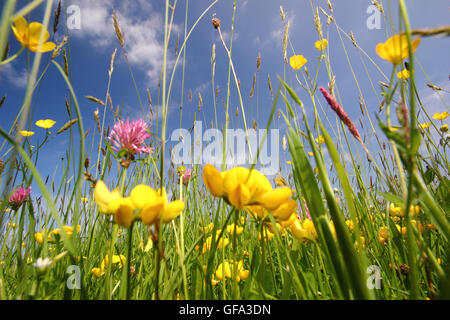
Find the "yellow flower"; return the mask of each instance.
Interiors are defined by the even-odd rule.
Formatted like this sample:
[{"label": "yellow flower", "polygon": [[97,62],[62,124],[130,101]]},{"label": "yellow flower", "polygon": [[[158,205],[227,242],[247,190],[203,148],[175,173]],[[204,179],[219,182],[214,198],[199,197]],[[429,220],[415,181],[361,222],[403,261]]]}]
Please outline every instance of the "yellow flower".
[{"label": "yellow flower", "polygon": [[6,225],[10,228],[18,228],[19,226],[17,224],[13,223],[9,223]]},{"label": "yellow flower", "polygon": [[44,243],[43,242],[43,234],[40,232],[37,233],[36,232],[34,236],[36,241],[40,244]]},{"label": "yellow flower", "polygon": [[81,200],[82,202],[87,203],[89,201],[88,198],[84,197],[82,197]]},{"label": "yellow flower", "polygon": [[105,270],[103,270],[100,268],[99,268],[96,267],[91,269],[91,273],[97,277],[100,277],[104,275],[105,274]]},{"label": "yellow flower", "polygon": [[389,212],[390,216],[395,217],[403,217],[404,215],[403,211],[401,207],[397,207],[392,203],[391,203],[389,208]]},{"label": "yellow flower", "polygon": [[307,63],[307,59],[302,55],[298,55],[290,57],[290,65],[294,70],[298,70],[299,69],[304,65]]},{"label": "yellow flower", "polygon": [[[119,264],[119,267],[121,267],[125,265],[126,260],[125,256],[121,255],[113,255],[112,258],[112,264]],[[106,255],[102,261],[101,263],[100,270],[105,271],[109,264],[109,255]]]},{"label": "yellow flower", "polygon": [[153,241],[151,235],[148,239],[147,243],[143,251],[146,252],[150,251],[153,247]]},{"label": "yellow flower", "polygon": [[286,164],[291,165],[293,163],[290,161],[286,161]]},{"label": "yellow flower", "polygon": [[56,122],[50,119],[45,119],[47,120],[39,120],[35,123],[36,125],[37,126],[46,129],[52,128]]},{"label": "yellow flower", "polygon": [[161,218],[162,223],[167,223],[178,217],[184,208],[184,202],[179,200],[174,201],[170,203],[167,200],[167,195],[165,189],[156,191],[151,187],[144,185],[137,185],[131,192],[130,197],[123,198],[117,188],[111,193],[102,181],[98,181],[95,187],[94,194],[94,199],[98,205],[100,213],[109,214],[114,214],[114,219],[116,223],[123,227],[128,228],[135,219],[134,211],[139,209],[139,217],[145,225],[151,225]]},{"label": "yellow flower", "polygon": [[427,123],[420,124],[421,128],[426,129],[428,129],[430,127],[431,123],[427,122]]},{"label": "yellow flower", "polygon": [[263,231],[258,233],[258,239],[260,242],[262,238],[264,241],[268,241],[272,239],[274,237],[274,233],[271,232],[267,226],[263,226]]},{"label": "yellow flower", "polygon": [[410,73],[409,70],[405,69],[403,69],[403,70],[397,73],[397,77],[400,79],[407,79],[410,77]]},{"label": "yellow flower", "polygon": [[[212,242],[212,236],[209,236],[206,240],[203,246],[202,250],[202,254],[206,253],[209,249],[210,250]],[[229,244],[229,240],[230,239],[221,237],[221,238],[218,243],[217,246],[218,249],[224,248]],[[218,240],[219,236],[218,232],[217,234],[216,232],[216,241]]]},{"label": "yellow flower", "polygon": [[382,245],[386,245],[387,244],[386,242],[388,239],[388,231],[386,227],[381,227],[378,233],[378,240]]},{"label": "yellow flower", "polygon": [[346,220],[345,222],[351,232],[355,231],[354,230],[354,226],[353,221],[349,220]]},{"label": "yellow flower", "polygon": [[406,235],[407,229],[406,227],[401,227],[400,225],[396,224],[396,227],[399,233],[403,235]]},{"label": "yellow flower", "polygon": [[325,139],[322,135],[320,136],[316,139],[314,140],[318,143],[321,144],[325,143]]},{"label": "yellow flower", "polygon": [[440,131],[443,132],[447,132],[448,130],[448,126],[449,125],[445,124],[444,125],[440,127]]},{"label": "yellow flower", "polygon": [[316,230],[312,221],[308,219],[306,219],[301,222],[300,220],[296,219],[292,225],[290,227],[292,233],[294,237],[302,241],[302,242],[306,242],[309,240],[313,240],[317,238],[317,234]]},{"label": "yellow flower", "polygon": [[327,39],[323,39],[315,42],[315,47],[317,50],[322,51],[327,47],[328,43]]},{"label": "yellow flower", "polygon": [[23,130],[25,131],[19,131],[19,134],[25,137],[29,137],[35,134],[35,133],[31,131],[27,131]]},{"label": "yellow flower", "polygon": [[203,227],[201,228],[204,233],[207,233],[212,231],[214,227],[214,222],[213,224],[212,222],[207,225],[209,226]]},{"label": "yellow flower", "polygon": [[444,120],[448,117],[448,113],[446,110],[445,112],[439,113],[434,113],[433,117],[431,118],[438,120]]},{"label": "yellow flower", "polygon": [[310,156],[314,156],[314,153],[312,152],[308,152],[309,157]]},{"label": "yellow flower", "polygon": [[[14,20],[14,26],[12,26],[13,33],[18,41],[25,47],[34,52],[47,52],[52,51],[56,48],[56,44],[52,42],[46,42],[50,36],[49,32],[43,28],[43,24],[36,22],[31,22],[29,25],[24,17],[19,17]],[[42,43],[39,42],[41,36],[41,32],[43,32],[43,36]]]},{"label": "yellow flower", "polygon": [[236,231],[236,235],[239,235],[243,232],[244,228],[236,225],[234,223],[232,224],[227,226],[227,232],[231,234],[232,235],[234,235],[235,229]]},{"label": "yellow flower", "polygon": [[[236,276],[236,281],[239,282],[248,278],[249,272],[249,270],[244,270],[243,265],[243,261],[236,262],[232,260],[225,260],[224,262],[219,265],[215,273],[215,277],[220,281],[225,279],[227,278],[231,279],[235,273]],[[214,276],[213,279],[214,281]]]},{"label": "yellow flower", "polygon": [[104,214],[113,214],[117,210],[118,204],[117,202],[121,197],[120,193],[118,189],[114,189],[111,193],[103,181],[98,181],[95,186],[94,193],[94,199],[98,206],[99,211]]},{"label": "yellow flower", "polygon": [[[394,64],[399,64],[405,59],[409,56],[407,36],[403,34],[399,34],[391,37],[384,43],[379,43],[376,48],[376,52],[381,58],[386,60]],[[412,52],[415,52],[421,40],[420,38],[411,41]]]},{"label": "yellow flower", "polygon": [[277,209],[288,201],[292,194],[291,188],[285,187],[273,189],[268,179],[256,169],[251,171],[246,168],[240,167],[236,167],[221,173],[211,165],[207,164],[203,170],[203,178],[205,185],[212,194],[217,197],[224,197],[227,202],[238,209],[241,209],[246,206],[255,205],[260,205],[271,212]]}]

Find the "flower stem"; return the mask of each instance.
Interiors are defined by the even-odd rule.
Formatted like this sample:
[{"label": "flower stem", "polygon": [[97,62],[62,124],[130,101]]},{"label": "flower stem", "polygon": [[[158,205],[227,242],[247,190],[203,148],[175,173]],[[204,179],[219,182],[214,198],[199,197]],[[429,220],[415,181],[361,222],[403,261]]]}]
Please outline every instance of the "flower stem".
[{"label": "flower stem", "polygon": [[6,65],[7,64],[14,60],[24,51],[25,47],[22,47],[17,53],[5,60],[1,61],[0,62],[0,66]]}]

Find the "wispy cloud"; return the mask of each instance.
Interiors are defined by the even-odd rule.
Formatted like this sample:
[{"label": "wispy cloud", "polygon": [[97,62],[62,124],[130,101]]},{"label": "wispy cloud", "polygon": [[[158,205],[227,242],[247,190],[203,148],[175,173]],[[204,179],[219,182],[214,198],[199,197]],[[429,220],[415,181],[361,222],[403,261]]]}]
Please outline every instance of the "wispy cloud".
[{"label": "wispy cloud", "polygon": [[14,67],[13,63],[10,63],[3,66],[0,75],[0,83],[2,83],[2,80],[5,80],[12,85],[17,88],[25,88],[27,84],[27,73],[26,69],[18,70]]},{"label": "wispy cloud", "polygon": [[[89,43],[98,48],[107,48],[118,45],[112,22],[112,11],[115,10],[124,37],[127,54],[130,63],[136,66],[145,72],[151,83],[157,83],[163,61],[164,46],[163,41],[163,20],[160,13],[155,11],[152,4],[148,1],[140,0],[133,0],[115,1],[111,6],[111,1],[105,0],[98,0],[94,2],[89,0],[77,0],[72,3],[78,5],[81,11],[81,30],[72,30],[72,35],[78,37],[87,39]],[[176,24],[173,24],[172,36],[181,28]],[[168,66],[175,64],[173,58],[169,57]]]}]

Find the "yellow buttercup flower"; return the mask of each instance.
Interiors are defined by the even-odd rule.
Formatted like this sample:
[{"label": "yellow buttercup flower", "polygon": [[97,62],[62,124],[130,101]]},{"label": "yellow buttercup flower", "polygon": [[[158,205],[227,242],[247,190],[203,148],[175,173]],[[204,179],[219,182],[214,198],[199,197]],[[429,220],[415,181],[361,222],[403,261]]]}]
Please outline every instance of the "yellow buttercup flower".
[{"label": "yellow buttercup flower", "polygon": [[123,198],[117,188],[111,193],[102,181],[98,181],[95,187],[94,194],[94,199],[98,205],[100,213],[109,214],[114,214],[114,219],[116,223],[123,227],[128,228],[135,219],[135,210],[139,209],[139,213],[137,217],[146,225],[151,225],[161,218],[162,223],[168,223],[180,215],[184,208],[184,202],[179,200],[168,203],[167,196],[165,189],[157,191],[150,187],[145,185],[139,185],[133,188],[129,197]]},{"label": "yellow buttercup flower", "polygon": [[434,113],[433,117],[431,118],[438,120],[444,120],[448,117],[448,113],[446,110],[445,112],[439,113]]},{"label": "yellow buttercup flower", "polygon": [[240,226],[238,226],[233,223],[233,224],[227,226],[227,232],[231,234],[231,235],[235,235],[234,234],[236,230],[236,235],[241,235],[244,229],[244,228]]},{"label": "yellow buttercup flower", "polygon": [[403,70],[397,73],[397,77],[400,79],[407,79],[410,77],[410,73],[409,70],[405,69],[403,69]]},{"label": "yellow buttercup flower", "polygon": [[114,214],[117,209],[117,202],[121,197],[119,190],[117,188],[111,192],[109,190],[103,181],[98,181],[95,186],[94,193],[94,199],[97,204],[99,211],[104,214]]},{"label": "yellow buttercup flower", "polygon": [[386,245],[387,244],[388,236],[388,231],[386,227],[381,227],[378,233],[378,240],[382,245]]},{"label": "yellow buttercup flower", "polygon": [[401,226],[397,224],[396,227],[399,233],[403,235],[406,235],[407,229],[406,227],[401,227]]},{"label": "yellow buttercup flower", "polygon": [[40,127],[46,129],[52,128],[56,122],[55,121],[50,119],[45,119],[47,120],[38,120],[35,124]]},{"label": "yellow buttercup flower", "polygon": [[323,40],[316,41],[315,44],[315,48],[320,51],[322,51],[328,46],[328,42],[327,39],[321,39]]},{"label": "yellow buttercup flower", "polygon": [[[91,269],[91,273],[97,277],[100,277],[104,275],[108,266],[109,262],[109,255],[106,255],[104,259],[103,259],[99,268],[96,267]],[[121,255],[113,255],[112,258],[112,264],[119,264],[119,268],[125,265],[126,260],[125,256]]]},{"label": "yellow buttercup flower", "polygon": [[212,231],[214,227],[214,223],[210,222],[212,223],[210,223],[205,227],[203,227],[201,228],[204,233],[208,233]]},{"label": "yellow buttercup flower", "polygon": [[[56,44],[52,42],[47,42],[50,36],[49,32],[43,28],[43,24],[36,22],[32,22],[28,24],[25,18],[19,17],[14,20],[14,24],[12,27],[13,32],[17,40],[25,47],[34,52],[47,52],[52,51],[56,48]],[[41,32],[45,33],[44,34],[41,44],[39,41],[41,36]]]},{"label": "yellow buttercup flower", "polygon": [[101,270],[101,268],[98,268],[96,267],[91,269],[91,273],[97,277],[100,277],[104,275],[105,274],[105,270]]},{"label": "yellow buttercup flower", "polygon": [[444,125],[440,127],[440,131],[443,132],[447,132],[448,130],[448,126],[449,125],[445,124]]},{"label": "yellow buttercup flower", "polygon": [[[376,47],[376,52],[381,58],[386,60],[394,64],[400,64],[403,60],[407,58],[409,54],[408,49],[408,45],[407,36],[403,34],[399,34],[391,37],[384,43],[379,43]],[[420,38],[411,41],[412,50],[413,54],[415,52],[421,40]]]},{"label": "yellow buttercup flower", "polygon": [[322,135],[320,136],[316,139],[314,140],[318,143],[321,144],[325,143],[325,139]]},{"label": "yellow buttercup flower", "polygon": [[262,238],[264,241],[268,241],[272,239],[273,238],[275,234],[271,232],[269,228],[265,225],[264,224],[262,232],[259,232],[258,235],[258,239],[260,242]]},{"label": "yellow buttercup flower", "polygon": [[420,124],[421,128],[426,129],[428,129],[430,127],[431,123],[427,122],[427,123]]},{"label": "yellow buttercup flower", "polygon": [[[203,254],[210,250],[211,249],[212,241],[212,236],[209,236],[205,241],[204,245],[203,243],[202,254]],[[229,240],[230,239],[221,237],[219,241],[218,240],[217,248],[219,249],[224,248],[229,244]],[[217,241],[219,237],[219,233],[216,233],[216,240],[214,241]]]},{"label": "yellow buttercup flower", "polygon": [[249,270],[244,270],[243,265],[243,261],[235,262],[232,260],[225,260],[224,262],[219,265],[215,273],[215,278],[217,278],[219,282],[227,278],[232,279],[234,273],[236,276],[236,281],[239,282],[248,278],[249,272]]},{"label": "yellow buttercup flower", "polygon": [[81,200],[82,202],[87,203],[89,201],[88,198],[84,197],[82,197]]},{"label": "yellow buttercup flower", "polygon": [[307,59],[302,55],[298,55],[290,57],[290,65],[294,70],[298,70],[299,69],[307,63]]},{"label": "yellow buttercup flower", "polygon": [[317,238],[317,234],[316,230],[312,221],[308,219],[304,219],[303,221],[296,219],[292,225],[291,224],[290,229],[294,237],[302,241],[303,242],[311,241]]},{"label": "yellow buttercup flower", "polygon": [[35,134],[35,133],[31,131],[27,131],[23,130],[25,131],[19,131],[19,134],[25,137],[29,137]]},{"label": "yellow buttercup flower", "polygon": [[283,204],[287,202],[292,195],[291,189],[287,187],[273,189],[268,179],[256,169],[251,171],[246,168],[240,167],[236,167],[221,173],[214,166],[207,164],[203,170],[203,176],[204,184],[213,195],[217,197],[222,197],[230,204],[239,209],[253,205],[260,205],[266,209],[272,211],[277,209]]}]

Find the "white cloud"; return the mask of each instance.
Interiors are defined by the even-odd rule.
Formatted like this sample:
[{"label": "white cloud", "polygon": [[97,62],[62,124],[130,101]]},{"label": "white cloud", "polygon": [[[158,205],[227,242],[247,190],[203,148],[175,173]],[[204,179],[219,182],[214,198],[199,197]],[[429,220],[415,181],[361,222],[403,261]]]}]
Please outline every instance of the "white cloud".
[{"label": "white cloud", "polygon": [[[146,73],[151,83],[156,84],[158,80],[163,62],[164,46],[163,42],[164,32],[163,20],[160,13],[155,11],[152,5],[149,1],[141,0],[125,0],[116,3],[114,7],[120,27],[124,37],[127,54],[130,63],[138,67]],[[78,0],[71,3],[80,6],[81,12],[81,30],[71,30],[73,36],[86,38],[90,43],[97,48],[106,48],[112,46],[119,46],[112,22],[112,13],[113,7],[110,0],[98,0],[94,2],[89,0]],[[181,28],[174,23],[172,31],[172,36],[176,34]],[[167,63],[168,67],[173,66],[174,62],[173,57],[168,56],[169,61]]]},{"label": "white cloud", "polygon": [[10,63],[3,66],[2,66],[0,74],[0,83],[4,80],[5,80],[14,86],[18,88],[25,88],[27,84],[27,73],[26,69],[20,70],[16,70],[13,65],[13,63]]}]

